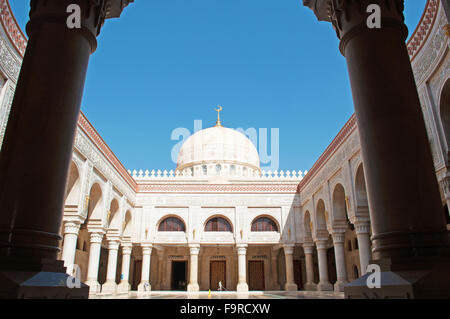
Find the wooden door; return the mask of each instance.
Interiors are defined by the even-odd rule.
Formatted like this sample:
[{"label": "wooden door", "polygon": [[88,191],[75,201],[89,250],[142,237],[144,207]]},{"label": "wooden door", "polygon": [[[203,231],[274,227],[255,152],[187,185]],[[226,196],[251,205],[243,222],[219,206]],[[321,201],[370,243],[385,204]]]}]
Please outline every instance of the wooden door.
[{"label": "wooden door", "polygon": [[249,290],[264,290],[265,288],[264,271],[264,261],[250,261],[248,262],[249,284]]},{"label": "wooden door", "polygon": [[226,261],[211,261],[210,264],[210,289],[213,290],[218,290],[219,288],[219,282],[221,282],[223,287],[226,287]]},{"label": "wooden door", "polygon": [[302,264],[301,260],[294,260],[294,280],[297,286],[298,290],[301,290],[302,288]]}]

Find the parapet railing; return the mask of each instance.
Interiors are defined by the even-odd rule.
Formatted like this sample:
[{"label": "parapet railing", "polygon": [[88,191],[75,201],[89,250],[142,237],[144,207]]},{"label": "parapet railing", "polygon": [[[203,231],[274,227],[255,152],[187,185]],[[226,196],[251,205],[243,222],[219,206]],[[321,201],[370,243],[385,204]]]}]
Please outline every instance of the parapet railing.
[{"label": "parapet railing", "polygon": [[298,171],[292,170],[282,171],[284,170],[276,171],[263,171],[255,174],[249,173],[245,175],[239,174],[229,174],[207,175],[192,175],[188,173],[181,173],[180,171],[168,170],[170,171],[164,170],[145,170],[128,170],[128,172],[136,181],[157,180],[184,180],[188,179],[195,180],[210,179],[216,177],[222,177],[230,179],[241,179],[246,180],[250,179],[255,180],[272,180],[301,181],[309,171]]}]

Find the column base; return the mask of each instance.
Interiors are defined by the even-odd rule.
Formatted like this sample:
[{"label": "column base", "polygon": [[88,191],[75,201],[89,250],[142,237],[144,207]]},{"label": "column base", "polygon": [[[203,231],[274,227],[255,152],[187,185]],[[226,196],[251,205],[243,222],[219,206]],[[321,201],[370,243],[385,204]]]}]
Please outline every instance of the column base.
[{"label": "column base", "polygon": [[337,292],[344,292],[344,287],[349,283],[346,281],[337,281],[334,285],[334,291]]},{"label": "column base", "polygon": [[199,292],[200,289],[198,284],[197,283],[195,284],[191,284],[189,283],[187,287],[187,291],[190,292]]},{"label": "column base", "polygon": [[138,292],[140,293],[144,293],[151,292],[151,286],[149,282],[141,282],[138,286]]},{"label": "column base", "polygon": [[89,295],[97,294],[101,292],[101,286],[99,282],[97,281],[89,281],[89,280],[84,283],[88,286],[89,286]]},{"label": "column base", "polygon": [[115,294],[117,291],[117,284],[113,281],[108,282],[108,281],[104,283],[101,288],[101,292],[107,294]]},{"label": "column base", "polygon": [[333,285],[329,282],[319,282],[319,284],[317,284],[317,291],[333,291],[334,289]]},{"label": "column base", "polygon": [[306,283],[304,286],[304,290],[309,291],[316,291],[317,289],[317,285],[314,283]]},{"label": "column base", "polygon": [[372,264],[378,264],[382,270],[379,273],[379,287],[369,288],[367,283],[375,283],[376,273],[368,273],[345,286],[345,298],[350,299],[436,299],[450,299],[450,275],[447,273],[450,268],[450,260],[429,261],[419,260],[400,261],[398,260],[385,259],[383,260],[372,261]]},{"label": "column base", "polygon": [[287,291],[297,291],[298,289],[297,285],[294,283],[286,283],[284,287],[284,290]]},{"label": "column base", "polygon": [[249,291],[249,288],[247,283],[238,283],[237,288],[237,292],[240,293],[245,293]]},{"label": "column base", "polygon": [[120,282],[120,283],[117,287],[117,293],[128,293],[131,289],[131,285],[126,281],[122,281],[124,282]]},{"label": "column base", "polygon": [[63,261],[51,260],[47,260],[31,261],[27,259],[11,257],[6,257],[0,258],[0,299],[87,299],[89,295],[89,287],[82,283],[77,281],[66,273],[64,266]]}]

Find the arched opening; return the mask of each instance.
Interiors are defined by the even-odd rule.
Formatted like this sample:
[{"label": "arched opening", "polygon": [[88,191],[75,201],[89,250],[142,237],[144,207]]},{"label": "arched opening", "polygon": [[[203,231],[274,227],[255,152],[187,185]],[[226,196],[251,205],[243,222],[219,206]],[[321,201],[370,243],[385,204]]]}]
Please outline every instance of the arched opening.
[{"label": "arched opening", "polygon": [[123,225],[123,236],[127,236],[131,237],[132,233],[132,216],[130,211],[128,210],[125,215],[125,217]]},{"label": "arched opening", "polygon": [[337,184],[333,192],[333,215],[334,222],[344,222],[346,223],[348,219],[347,216],[347,211],[346,202],[345,191],[342,185],[341,184]]},{"label": "arched opening", "polygon": [[356,201],[357,207],[368,207],[368,202],[366,186],[365,177],[362,163],[356,171],[355,182]]},{"label": "arched opening", "polygon": [[321,198],[318,202],[316,212],[316,221],[317,225],[316,226],[317,230],[327,230],[327,223],[325,213],[325,205],[323,200]]},{"label": "arched opening", "polygon": [[168,217],[161,221],[158,227],[158,231],[161,232],[185,232],[186,228],[184,222],[179,218],[175,217],[171,216],[173,217]]},{"label": "arched opening", "polygon": [[74,162],[71,162],[70,168],[69,170],[69,174],[66,186],[65,199],[65,206],[74,206],[78,205],[79,198],[80,194],[80,177],[79,173],[78,168]]},{"label": "arched opening", "polygon": [[449,160],[449,156],[448,155],[450,151],[450,79],[448,79],[444,85],[444,86],[441,93],[440,102],[440,111],[441,121],[445,136],[446,140],[447,152],[447,161]]},{"label": "arched opening", "polygon": [[103,210],[103,205],[102,190],[99,184],[95,183],[92,187],[90,191],[89,197],[88,208],[87,221],[93,218],[97,219],[101,219],[102,218]]},{"label": "arched opening", "polygon": [[261,216],[263,217],[258,217],[252,222],[251,227],[251,231],[254,232],[278,232],[278,227],[276,222],[270,217],[266,216]]},{"label": "arched opening", "polygon": [[110,228],[119,229],[120,227],[119,222],[120,224],[119,207],[119,203],[117,199],[113,199],[110,204],[110,205],[107,218],[108,228]]},{"label": "arched opening", "polygon": [[232,232],[232,228],[231,225],[225,218],[221,217],[214,217],[210,219],[206,222],[205,228],[205,232]]},{"label": "arched opening", "polygon": [[323,234],[328,234],[327,243],[327,266],[328,272],[329,282],[334,285],[337,280],[336,265],[334,248],[333,243],[331,236],[328,231],[327,222],[327,218],[324,200],[320,199],[317,204],[316,213],[316,225],[317,231]]},{"label": "arched opening", "polygon": [[312,224],[310,214],[310,212],[308,211],[305,212],[304,221],[304,225],[305,239],[311,239],[312,241]]}]

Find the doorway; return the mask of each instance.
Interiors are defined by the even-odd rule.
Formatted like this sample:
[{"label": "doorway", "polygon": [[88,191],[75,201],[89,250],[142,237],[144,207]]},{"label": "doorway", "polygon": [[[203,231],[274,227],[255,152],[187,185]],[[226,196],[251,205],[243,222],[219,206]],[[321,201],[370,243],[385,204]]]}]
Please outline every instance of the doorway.
[{"label": "doorway", "polygon": [[171,289],[175,291],[186,291],[187,266],[187,262],[185,261],[172,261],[172,276]]},{"label": "doorway", "polygon": [[300,260],[294,260],[294,280],[298,290],[301,290],[302,288],[302,261]]},{"label": "doorway", "polygon": [[213,290],[218,290],[219,288],[219,282],[221,282],[222,286],[226,288],[226,261],[211,261],[210,264],[210,289]]},{"label": "doorway", "polygon": [[138,288],[138,286],[141,280],[142,266],[142,260],[136,260],[134,263],[133,279],[132,284],[132,290],[137,290]]},{"label": "doorway", "polygon": [[249,284],[249,290],[264,290],[265,288],[264,267],[264,261],[250,261],[248,262]]}]

